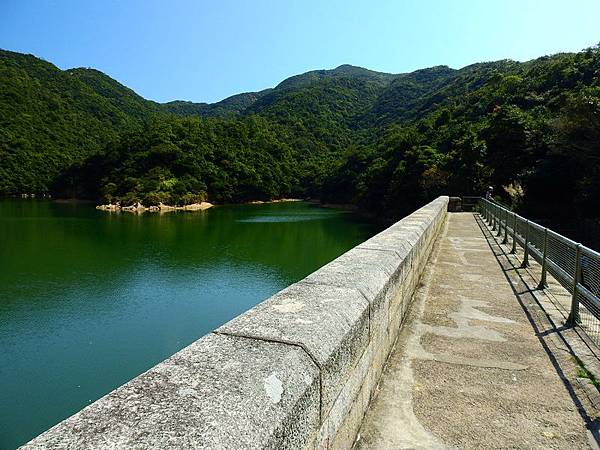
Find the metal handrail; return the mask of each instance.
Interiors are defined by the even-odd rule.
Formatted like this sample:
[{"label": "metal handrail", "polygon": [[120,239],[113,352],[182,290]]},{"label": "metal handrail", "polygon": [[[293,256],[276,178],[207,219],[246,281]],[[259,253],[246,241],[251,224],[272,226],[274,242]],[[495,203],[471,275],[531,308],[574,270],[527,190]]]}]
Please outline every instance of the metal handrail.
[{"label": "metal handrail", "polygon": [[539,262],[542,268],[541,279],[537,288],[543,289],[547,286],[546,273],[550,274],[571,293],[571,304],[567,324],[573,326],[580,321],[580,302],[596,319],[600,320],[600,253],[595,251],[559,234],[552,230],[527,219],[509,210],[496,202],[479,198],[479,212],[499,238],[503,236],[502,243],[508,244],[508,239],[512,239],[512,254],[518,246],[524,249],[522,267],[528,267],[530,257]]}]

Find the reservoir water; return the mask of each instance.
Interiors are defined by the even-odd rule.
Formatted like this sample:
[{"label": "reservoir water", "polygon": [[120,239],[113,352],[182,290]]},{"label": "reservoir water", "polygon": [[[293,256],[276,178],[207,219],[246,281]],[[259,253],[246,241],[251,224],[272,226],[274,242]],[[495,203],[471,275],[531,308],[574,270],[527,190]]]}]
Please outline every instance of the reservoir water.
[{"label": "reservoir water", "polygon": [[269,296],[305,276],[367,238],[376,231],[374,226],[350,213],[322,208],[305,202],[222,206],[199,212],[146,213],[142,215],[102,212],[87,204],[60,203],[42,200],[7,200],[0,200],[0,449],[15,448]]}]

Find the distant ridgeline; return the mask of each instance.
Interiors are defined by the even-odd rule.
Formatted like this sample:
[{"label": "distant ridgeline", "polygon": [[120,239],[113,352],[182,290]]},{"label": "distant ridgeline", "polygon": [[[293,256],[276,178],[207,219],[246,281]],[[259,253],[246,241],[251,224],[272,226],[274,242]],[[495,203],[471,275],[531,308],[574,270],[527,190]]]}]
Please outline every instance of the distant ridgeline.
[{"label": "distant ridgeline", "polygon": [[521,63],[508,60],[476,64],[457,70],[442,66],[395,75],[344,65],[332,70],[314,71],[288,78],[272,89],[236,95],[214,104],[178,101],[162,104],[147,100],[97,70],[78,68],[64,71],[31,55],[0,51],[0,194],[42,193],[132,204],[139,201],[149,206],[160,202],[181,205],[207,199],[216,203],[291,197],[312,197],[335,203],[351,203],[391,220],[442,194],[481,194],[489,184],[508,202],[535,217],[547,215],[597,220],[600,215],[600,49],[590,49],[577,53],[559,54]]}]

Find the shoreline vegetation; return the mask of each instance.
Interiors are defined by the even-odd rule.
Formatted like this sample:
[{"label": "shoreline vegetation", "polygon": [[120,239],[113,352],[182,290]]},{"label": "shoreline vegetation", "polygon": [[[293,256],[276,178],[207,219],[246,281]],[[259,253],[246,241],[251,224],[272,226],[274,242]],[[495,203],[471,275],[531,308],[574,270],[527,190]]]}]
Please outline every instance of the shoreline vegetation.
[{"label": "shoreline vegetation", "polygon": [[292,202],[296,202],[305,201],[304,199],[298,198],[282,198],[280,199],[274,199],[265,201],[257,200],[246,202],[246,204],[264,204],[273,203]]},{"label": "shoreline vegetation", "polygon": [[[160,203],[157,205],[146,206],[139,202],[131,205],[123,206],[117,202],[118,203],[112,203],[97,205],[95,209],[110,212],[130,212],[134,213],[153,212],[157,212],[162,213],[174,211],[203,211],[211,208],[215,206],[213,203],[203,201],[201,202],[178,206]],[[283,198],[264,201],[260,200],[249,201],[241,204],[265,204],[272,203],[295,202],[305,201],[303,199],[293,198]]]},{"label": "shoreline vegetation", "polygon": [[[122,206],[119,202],[95,205],[95,209],[103,211],[116,212],[124,211],[127,212],[158,212],[181,211],[200,211],[228,203],[216,204],[205,201],[184,205],[172,205],[161,203],[157,205],[145,206],[141,201],[130,205]],[[231,203],[241,205],[253,205],[268,204],[290,202],[307,202],[323,208],[345,210],[355,212],[366,212],[361,210],[356,205],[345,203],[325,203],[318,199],[310,198],[278,198],[280,199],[262,200],[252,200],[243,202]],[[0,198],[43,199],[58,203],[74,203],[95,204],[96,202],[90,199],[70,198],[54,198],[48,193],[37,194],[33,193],[28,193],[9,196],[0,196]]]}]

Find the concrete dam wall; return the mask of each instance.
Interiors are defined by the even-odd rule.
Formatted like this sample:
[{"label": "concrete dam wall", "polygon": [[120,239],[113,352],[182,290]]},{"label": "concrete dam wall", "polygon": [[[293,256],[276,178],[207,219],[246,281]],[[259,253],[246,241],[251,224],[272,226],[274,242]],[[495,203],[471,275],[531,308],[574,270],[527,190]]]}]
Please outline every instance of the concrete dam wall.
[{"label": "concrete dam wall", "polygon": [[440,197],[367,241],[352,249],[307,277],[283,290],[190,345],[52,428],[22,447],[29,449],[98,449],[121,448],[167,449],[194,448],[270,448],[350,448],[375,390],[385,362],[393,345],[433,244],[446,220],[448,197]]}]

